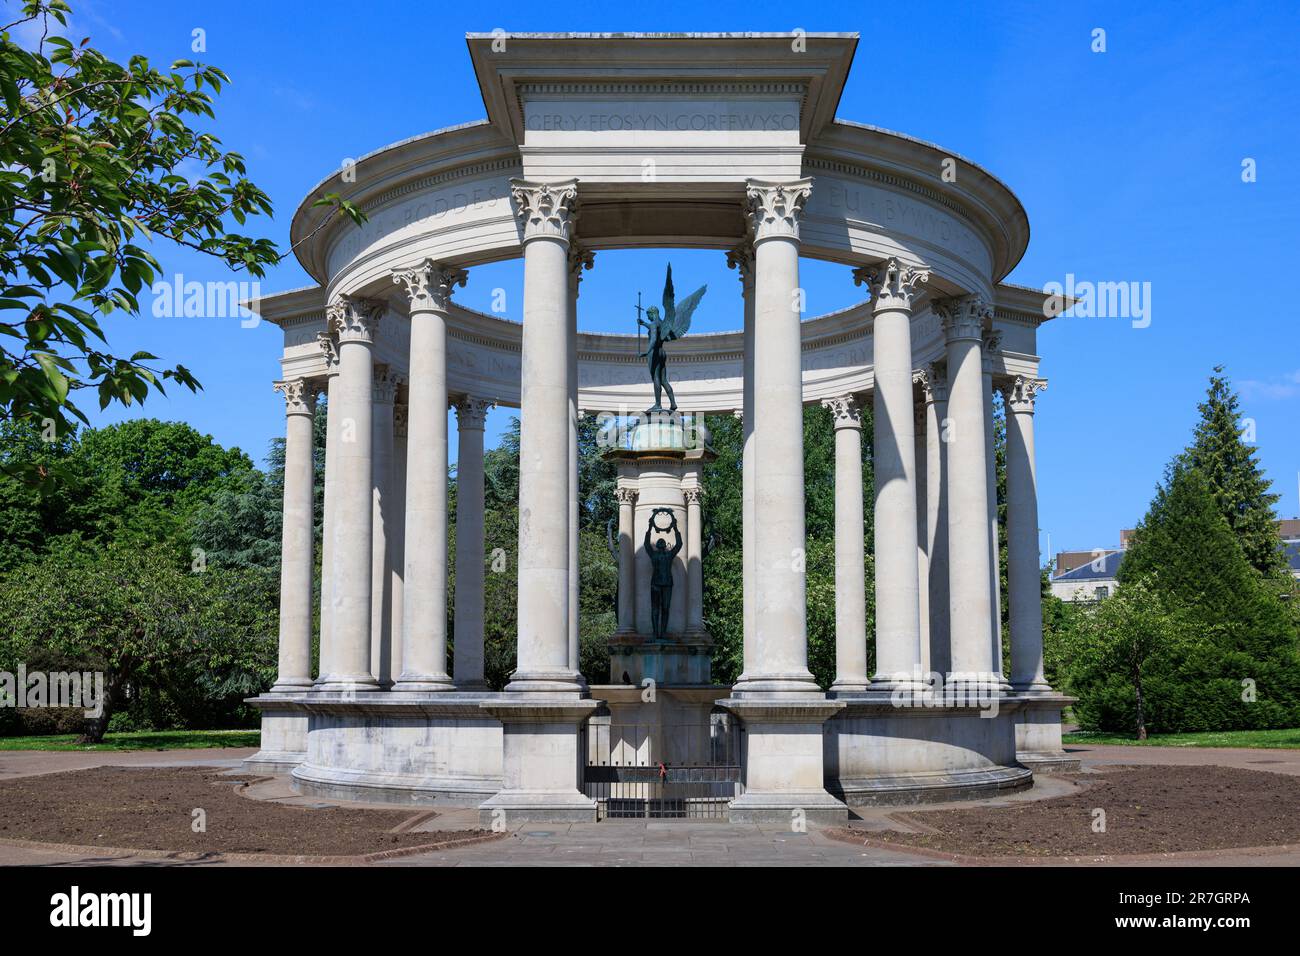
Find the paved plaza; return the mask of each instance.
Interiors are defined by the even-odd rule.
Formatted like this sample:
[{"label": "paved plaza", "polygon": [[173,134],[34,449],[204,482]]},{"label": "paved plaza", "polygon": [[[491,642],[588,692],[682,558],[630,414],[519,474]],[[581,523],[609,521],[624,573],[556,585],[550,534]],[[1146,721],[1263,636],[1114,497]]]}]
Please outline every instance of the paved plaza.
[{"label": "paved plaza", "polygon": [[[953,863],[934,855],[853,844],[832,838],[815,826],[805,833],[793,833],[788,826],[704,821],[615,820],[598,823],[522,824],[501,839],[460,848],[396,857],[374,864],[389,866],[822,866],[947,866]],[[1140,747],[1079,745],[1068,747],[1086,769],[1112,765],[1215,765],[1300,776],[1300,750]],[[0,781],[26,776],[105,766],[209,766],[237,771],[249,748],[160,752],[0,752]],[[224,860],[168,860],[153,854],[81,853],[0,844],[0,864],[49,866],[130,865],[223,866]],[[1300,846],[1255,851],[1223,851],[1156,858],[1148,857],[1106,859],[1104,865],[1201,865],[1300,866]],[[250,787],[249,797],[317,807],[329,804],[317,798],[295,795],[286,777],[275,777]],[[1073,785],[1059,778],[1040,776],[1031,790],[984,803],[997,805],[1067,794]],[[479,825],[475,810],[450,809],[422,823],[419,828],[442,830],[473,829]],[[871,830],[897,825],[889,818],[901,808],[863,809],[852,825],[868,836]]]}]

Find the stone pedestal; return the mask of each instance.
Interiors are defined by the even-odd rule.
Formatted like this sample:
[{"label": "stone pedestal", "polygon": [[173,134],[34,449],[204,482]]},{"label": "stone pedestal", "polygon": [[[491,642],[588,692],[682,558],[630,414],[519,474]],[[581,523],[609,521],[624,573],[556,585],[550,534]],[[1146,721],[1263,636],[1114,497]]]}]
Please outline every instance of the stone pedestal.
[{"label": "stone pedestal", "polygon": [[1016,758],[1019,763],[1036,773],[1062,773],[1075,772],[1080,769],[1080,760],[1066,752],[1062,746],[1061,714],[1064,708],[1074,702],[1073,698],[1050,692],[1041,694],[1025,694],[1023,707],[1019,713],[1015,730],[1016,738]]},{"label": "stone pedestal", "polygon": [[600,705],[591,699],[545,700],[512,698],[483,702],[480,706],[484,712],[498,719],[502,725],[502,751],[503,785],[501,790],[479,806],[481,823],[487,827],[531,821],[558,822],[596,822],[597,803],[582,793],[582,725]]},{"label": "stone pedestal", "polygon": [[[707,446],[705,432],[693,421],[685,421],[678,414],[656,414],[633,426],[625,446],[605,452],[618,468],[620,591],[618,628],[610,643],[610,682],[616,684],[629,682],[638,685],[647,677],[659,684],[709,686],[713,640],[703,625],[702,592],[702,467],[716,456]],[[683,545],[672,564],[673,590],[666,632],[661,640],[654,638],[651,613],[651,562],[644,546],[652,515],[658,507],[672,510]],[[676,539],[651,531],[651,540],[666,539],[670,548]]]},{"label": "stone pedestal", "polygon": [[846,706],[843,702],[834,700],[765,700],[729,698],[717,702],[740,719],[744,725],[742,760],[746,792],[730,803],[730,822],[793,824],[799,823],[836,824],[847,821],[847,806],[826,791],[823,776],[823,724]]},{"label": "stone pedestal", "polygon": [[308,747],[308,715],[291,695],[270,693],[248,700],[261,711],[261,735],[259,752],[243,760],[242,767],[246,770],[272,774],[289,772],[304,761]]}]

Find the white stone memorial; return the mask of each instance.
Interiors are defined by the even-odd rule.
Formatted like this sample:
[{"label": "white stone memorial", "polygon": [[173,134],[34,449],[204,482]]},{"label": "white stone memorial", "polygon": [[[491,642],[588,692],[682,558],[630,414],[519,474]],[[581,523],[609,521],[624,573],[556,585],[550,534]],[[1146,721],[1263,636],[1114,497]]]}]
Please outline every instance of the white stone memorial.
[{"label": "white stone memorial", "polygon": [[[488,119],[394,143],[321,180],[296,211],[291,241],[314,286],[263,298],[259,313],[285,333],[280,378],[287,418],[279,677],[255,702],[263,714],[262,748],[248,766],[289,773],[300,792],[328,797],[480,807],[484,820],[594,820],[602,811],[587,778],[599,734],[634,763],[662,763],[660,781],[726,734],[739,741],[733,782],[709,792],[733,820],[836,822],[855,805],[972,797],[1028,786],[1034,773],[1072,766],[1060,743],[1061,698],[1044,680],[1033,427],[1040,378],[1036,328],[1052,314],[1043,293],[1002,282],[1024,253],[1030,232],[1024,208],[1005,185],[978,165],[905,135],[834,118],[858,39],[855,34],[494,34],[467,37]],[[580,413],[644,409],[651,393],[635,336],[580,332],[579,281],[604,249],[716,248],[739,272],[738,332],[688,335],[668,347],[676,409],[666,422],[643,421],[618,449],[619,626],[610,643],[610,683],[589,686],[578,671],[577,426]],[[709,413],[743,418],[744,575],[744,638],[744,669],[732,687],[714,687],[702,592],[702,470],[712,453],[691,427]],[[483,423],[492,405],[521,410],[520,456],[517,667],[504,691],[488,691],[483,674]],[[836,676],[828,691],[813,681],[807,654],[802,409],[824,403],[836,423]],[[1001,659],[991,435],[992,391],[1003,393],[1007,415],[1010,674]],[[524,262],[522,323],[460,307],[452,295],[476,266],[513,258]],[[847,310],[805,319],[800,312],[800,258],[838,262],[854,273],[870,298]],[[860,411],[870,403],[874,425],[875,635],[866,633]],[[325,486],[319,669],[312,674],[313,477]],[[449,618],[447,408],[457,411],[456,590]],[[679,533],[666,620],[656,629],[654,561],[644,547]],[[311,421],[318,394],[330,405],[325,475],[312,476]],[[336,192],[366,210],[362,228],[314,203]],[[616,726],[649,725],[648,735],[620,738]]]}]

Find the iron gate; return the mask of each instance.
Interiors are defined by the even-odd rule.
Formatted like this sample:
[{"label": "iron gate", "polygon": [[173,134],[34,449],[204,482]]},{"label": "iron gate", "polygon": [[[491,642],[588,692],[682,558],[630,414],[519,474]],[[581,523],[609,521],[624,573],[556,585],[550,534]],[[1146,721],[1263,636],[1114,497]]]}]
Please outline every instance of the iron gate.
[{"label": "iron gate", "polygon": [[584,748],[587,756],[583,777],[584,793],[597,802],[599,819],[638,818],[667,819],[726,818],[730,802],[742,793],[741,751],[739,723],[728,714],[713,714],[708,725],[614,724],[595,716],[586,724]]}]

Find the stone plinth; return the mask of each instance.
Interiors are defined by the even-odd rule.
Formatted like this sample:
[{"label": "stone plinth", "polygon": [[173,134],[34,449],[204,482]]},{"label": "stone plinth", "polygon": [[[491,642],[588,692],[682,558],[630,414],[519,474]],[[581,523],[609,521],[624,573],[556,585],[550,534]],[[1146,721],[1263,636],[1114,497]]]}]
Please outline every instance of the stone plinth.
[{"label": "stone plinth", "polygon": [[288,773],[304,761],[307,752],[309,721],[307,713],[297,704],[295,695],[267,693],[247,701],[262,711],[260,751],[244,760],[242,766],[247,770],[265,773]]},{"label": "stone plinth", "polygon": [[1080,760],[1068,754],[1062,747],[1061,717],[1063,709],[1074,702],[1074,698],[1050,692],[1046,693],[1026,693],[1016,726],[1016,757],[1019,763],[1038,773],[1065,773],[1079,771]]},{"label": "stone plinth", "polygon": [[553,822],[596,822],[598,804],[582,792],[581,726],[599,706],[591,699],[520,700],[514,697],[481,703],[483,712],[499,720],[502,726],[502,789],[479,806],[481,822],[486,826],[498,826],[530,821]]},{"label": "stone plinth", "polygon": [[801,823],[836,824],[847,820],[847,806],[825,790],[823,769],[823,724],[845,706],[841,701],[811,698],[804,700],[791,698],[775,700],[729,698],[716,702],[743,721],[742,763],[744,767],[745,793],[731,803],[729,815],[731,822],[795,824]]},{"label": "stone plinth", "polygon": [[615,634],[609,641],[610,665],[609,680],[617,684],[629,684],[639,688],[646,679],[652,680],[659,685],[688,685],[698,687],[709,687],[712,656],[714,648],[712,639],[708,634],[687,635],[660,643],[639,633]]}]

